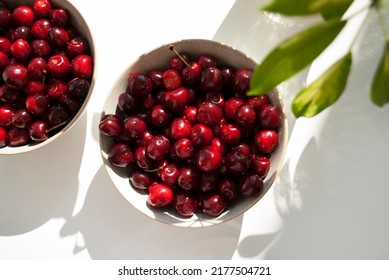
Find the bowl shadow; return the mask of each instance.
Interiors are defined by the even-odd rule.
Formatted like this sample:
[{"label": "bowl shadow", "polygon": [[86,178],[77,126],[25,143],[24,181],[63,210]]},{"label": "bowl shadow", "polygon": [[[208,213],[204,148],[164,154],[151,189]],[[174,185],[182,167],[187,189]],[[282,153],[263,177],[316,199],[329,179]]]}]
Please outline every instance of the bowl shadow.
[{"label": "bowl shadow", "polygon": [[0,191],[0,235],[7,236],[22,234],[37,228],[52,218],[62,217],[67,218],[71,216],[77,195],[79,186],[78,177],[79,170],[81,163],[86,135],[86,114],[84,114],[72,128],[56,141],[31,152],[17,155],[4,155],[0,157],[0,176],[1,180]]}]

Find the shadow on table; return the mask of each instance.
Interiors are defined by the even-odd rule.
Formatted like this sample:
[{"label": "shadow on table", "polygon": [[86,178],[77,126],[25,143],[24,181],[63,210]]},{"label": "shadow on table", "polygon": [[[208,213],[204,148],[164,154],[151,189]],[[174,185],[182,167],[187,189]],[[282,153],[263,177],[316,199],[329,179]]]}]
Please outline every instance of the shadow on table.
[{"label": "shadow on table", "polygon": [[[289,181],[290,162],[286,162],[279,184],[274,187],[275,203],[289,203],[289,213],[284,215],[285,221],[283,229],[265,256],[269,259],[389,259],[389,222],[387,218],[389,211],[389,170],[388,166],[389,150],[389,108],[387,104],[384,108],[374,107],[369,98],[369,86],[382,51],[382,38],[376,25],[370,24],[367,28],[363,42],[354,50],[353,67],[346,90],[336,104],[329,109],[319,137],[310,140],[303,151],[294,171],[294,181]],[[251,235],[249,238],[260,238]]]},{"label": "shadow on table", "polygon": [[149,218],[130,205],[119,193],[111,182],[105,169],[101,167],[97,172],[89,188],[83,208],[76,216],[68,220],[61,231],[62,237],[79,233],[84,237],[84,245],[75,244],[75,252],[86,248],[92,259],[230,259],[236,248],[240,233],[242,217],[227,223],[207,228],[180,228],[167,225]]},{"label": "shadow on table", "polygon": [[0,159],[0,176],[1,180],[0,191],[0,235],[6,236],[22,234],[28,232],[37,228],[52,218],[56,218],[60,217],[67,218],[71,216],[74,206],[78,191],[78,175],[84,148],[86,133],[86,113],[81,118],[67,133],[45,147],[40,148],[27,154],[16,155],[12,156],[2,156]]}]

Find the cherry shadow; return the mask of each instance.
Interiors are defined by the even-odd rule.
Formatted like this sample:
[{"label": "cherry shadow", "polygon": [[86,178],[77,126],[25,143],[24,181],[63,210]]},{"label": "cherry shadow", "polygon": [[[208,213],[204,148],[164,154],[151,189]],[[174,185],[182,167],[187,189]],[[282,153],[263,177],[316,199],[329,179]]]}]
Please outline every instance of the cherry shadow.
[{"label": "cherry shadow", "polygon": [[103,165],[95,175],[88,190],[83,207],[77,215],[67,221],[60,232],[63,237],[76,234],[82,234],[84,241],[83,245],[75,244],[75,253],[86,248],[92,259],[230,259],[234,253],[239,239],[242,218],[238,218],[230,222],[207,228],[199,228],[195,229],[174,227],[153,220],[137,210],[126,201],[117,190],[109,178]]},{"label": "cherry shadow", "polygon": [[81,163],[86,134],[86,114],[84,114],[74,126],[66,133],[54,142],[46,146],[25,154],[10,156],[2,156],[0,159],[0,176],[1,180],[0,189],[0,235],[7,236],[22,234],[28,232],[37,228],[52,218],[56,218],[61,217],[66,218],[70,217],[72,212],[77,195],[79,183],[78,178],[79,168]]}]

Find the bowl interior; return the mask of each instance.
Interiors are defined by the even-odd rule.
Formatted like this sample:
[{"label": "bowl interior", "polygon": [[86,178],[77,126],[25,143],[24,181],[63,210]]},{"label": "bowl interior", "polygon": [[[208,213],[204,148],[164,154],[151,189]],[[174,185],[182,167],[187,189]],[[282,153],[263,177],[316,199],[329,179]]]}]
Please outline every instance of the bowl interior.
[{"label": "bowl interior", "polygon": [[[185,227],[201,227],[215,225],[232,219],[242,214],[260,200],[270,188],[275,179],[283,161],[287,140],[287,125],[283,103],[278,92],[275,90],[268,94],[269,99],[277,106],[281,113],[281,123],[279,131],[279,146],[273,153],[271,159],[271,168],[264,182],[264,187],[262,192],[258,196],[244,199],[236,203],[218,217],[214,218],[201,214],[196,214],[189,218],[181,218],[175,213],[164,210],[151,209],[146,205],[147,195],[136,192],[130,185],[128,179],[121,169],[114,166],[108,161],[107,156],[109,149],[112,145],[112,140],[108,137],[100,135],[100,143],[103,160],[108,173],[114,184],[121,194],[136,208],[148,216],[159,221],[176,226]],[[170,61],[175,56],[167,47],[171,44],[166,44],[148,53],[142,55],[130,66],[125,70],[116,82],[106,99],[101,117],[107,114],[114,114],[117,109],[117,104],[118,96],[126,90],[129,73],[135,71],[147,72],[156,69],[165,70]],[[172,43],[179,52],[188,54],[192,57],[198,57],[203,54],[208,54],[214,56],[220,65],[228,65],[236,69],[245,67],[254,68],[256,64],[253,60],[234,48],[214,41],[193,39],[195,40],[185,40]]]},{"label": "bowl interior", "polygon": [[[60,131],[43,142],[37,143],[32,143],[24,146],[14,147],[6,147],[0,148],[0,154],[10,154],[8,155],[16,154],[20,154],[32,151],[44,146],[54,141],[60,137],[70,129],[78,120],[85,111],[91,95],[94,86],[95,80],[95,75],[96,71],[94,71],[92,79],[90,83],[90,87],[89,92],[82,105],[78,112],[66,126]],[[80,13],[72,4],[67,1],[57,0],[50,0],[53,6],[65,9],[69,12],[70,16],[71,25],[73,25],[83,37],[87,39],[93,60],[95,64],[95,52],[92,34],[86,22],[83,17]],[[31,6],[35,0],[2,0],[12,9],[18,6],[22,5],[26,5]],[[94,69],[96,67],[94,64]]]}]

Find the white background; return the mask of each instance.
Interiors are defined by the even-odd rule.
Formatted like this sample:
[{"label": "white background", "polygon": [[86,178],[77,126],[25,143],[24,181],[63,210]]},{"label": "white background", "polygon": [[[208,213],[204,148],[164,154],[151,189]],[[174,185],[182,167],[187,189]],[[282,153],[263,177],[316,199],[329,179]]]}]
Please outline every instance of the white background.
[{"label": "white background", "polygon": [[[0,161],[0,259],[199,259],[389,259],[389,105],[379,108],[372,105],[368,95],[370,83],[382,51],[383,39],[377,27],[374,15],[367,20],[363,38],[354,46],[353,71],[346,91],[335,106],[313,119],[296,121],[288,109],[289,124],[291,129],[290,144],[285,164],[279,179],[261,202],[240,218],[218,226],[202,229],[185,229],[171,227],[151,220],[126,203],[112,183],[102,165],[98,142],[98,124],[105,97],[122,71],[141,54],[168,42],[189,38],[213,39],[227,43],[245,52],[259,61],[280,40],[317,19],[286,19],[262,14],[256,10],[266,1],[244,0],[196,0],[147,0],[137,1],[121,0],[101,1],[71,0],[88,22],[93,34],[96,54],[96,83],[87,111],[76,125],[56,142],[29,154],[14,156],[1,156]],[[307,70],[280,88],[287,107],[308,74]],[[329,61],[323,58],[315,64],[313,69],[319,69]],[[335,48],[334,53],[342,52]]]}]

